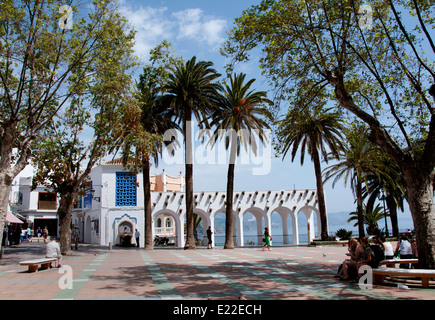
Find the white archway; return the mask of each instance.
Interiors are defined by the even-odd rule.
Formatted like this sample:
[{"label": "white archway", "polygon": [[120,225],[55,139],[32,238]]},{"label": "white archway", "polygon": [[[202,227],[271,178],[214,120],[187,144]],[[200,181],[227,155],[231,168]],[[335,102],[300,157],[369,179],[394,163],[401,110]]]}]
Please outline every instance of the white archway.
[{"label": "white archway", "polygon": [[[157,218],[160,216],[170,216],[173,220],[175,223],[175,245],[176,247],[183,246],[184,244],[184,227],[180,220],[182,216],[183,215],[178,215],[174,212],[172,210],[164,209],[153,213],[152,216],[152,231],[154,238],[156,234],[157,222]],[[164,219],[161,223],[165,223]]]}]

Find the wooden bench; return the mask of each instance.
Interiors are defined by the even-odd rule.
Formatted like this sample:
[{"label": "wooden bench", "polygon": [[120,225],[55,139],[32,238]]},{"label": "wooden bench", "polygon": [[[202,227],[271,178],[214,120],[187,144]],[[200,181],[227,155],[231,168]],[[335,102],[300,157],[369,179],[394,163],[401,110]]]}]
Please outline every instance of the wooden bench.
[{"label": "wooden bench", "polygon": [[396,259],[398,260],[392,259],[388,259],[390,260],[384,260],[380,262],[379,261],[379,266],[383,266],[384,265],[387,267],[395,268],[396,266],[396,264],[418,264],[418,259]]},{"label": "wooden bench", "polygon": [[41,270],[45,270],[49,268],[52,262],[56,262],[59,260],[56,258],[41,258],[43,259],[38,259],[20,262],[20,265],[24,266],[28,266],[28,271],[30,272],[34,272],[38,271],[39,267],[40,266],[41,266]]},{"label": "wooden bench", "polygon": [[374,283],[380,284],[384,283],[384,277],[386,276],[404,278],[421,278],[423,288],[429,288],[429,279],[435,278],[435,270],[431,269],[405,269],[386,267],[381,267],[373,269],[373,279]]}]

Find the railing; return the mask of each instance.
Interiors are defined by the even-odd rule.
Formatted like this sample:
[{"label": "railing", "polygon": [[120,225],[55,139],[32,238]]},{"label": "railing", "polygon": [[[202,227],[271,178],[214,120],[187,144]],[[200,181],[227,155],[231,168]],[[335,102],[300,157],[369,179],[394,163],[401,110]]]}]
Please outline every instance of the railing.
[{"label": "railing", "polygon": [[160,227],[156,228],[155,229],[155,235],[162,236],[176,236],[175,227]]}]

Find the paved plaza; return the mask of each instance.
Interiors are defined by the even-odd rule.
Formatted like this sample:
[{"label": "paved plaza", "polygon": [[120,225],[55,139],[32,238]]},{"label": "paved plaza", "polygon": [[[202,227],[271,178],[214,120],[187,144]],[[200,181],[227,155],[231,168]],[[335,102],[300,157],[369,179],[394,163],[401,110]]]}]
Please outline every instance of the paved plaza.
[{"label": "paved plaza", "polygon": [[[62,269],[55,268],[28,274],[27,267],[18,265],[20,261],[44,257],[45,244],[31,243],[5,249],[4,257],[0,261],[0,300],[182,300],[237,300],[241,293],[249,300],[435,300],[435,281],[430,282],[430,288],[424,290],[419,282],[411,281],[403,282],[410,290],[399,290],[397,281],[373,286],[372,290],[362,289],[357,284],[339,280],[334,277],[337,267],[345,257],[346,247],[334,246],[314,247],[300,246],[274,247],[272,251],[263,251],[258,247],[248,247],[225,250],[218,248],[211,250],[203,248],[187,251],[180,249],[158,249],[151,251],[133,248],[109,248],[83,244],[70,256],[63,256]],[[72,283],[67,282],[68,274],[61,271],[72,270]]]}]

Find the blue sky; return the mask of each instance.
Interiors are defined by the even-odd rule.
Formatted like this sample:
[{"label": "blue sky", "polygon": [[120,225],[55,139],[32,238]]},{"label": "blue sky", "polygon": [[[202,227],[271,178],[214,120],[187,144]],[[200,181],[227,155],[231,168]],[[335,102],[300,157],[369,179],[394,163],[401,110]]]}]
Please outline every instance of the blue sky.
[{"label": "blue sky", "polygon": [[[232,28],[234,19],[241,15],[242,11],[260,2],[259,0],[222,0],[218,1],[202,0],[151,0],[145,1],[133,0],[120,0],[119,3],[125,16],[137,32],[135,50],[142,62],[146,63],[149,56],[149,51],[163,40],[167,40],[172,43],[177,56],[182,56],[186,61],[194,56],[201,60],[212,61],[219,72],[224,73],[224,67],[227,62],[219,53],[220,46],[226,39],[226,32]],[[252,158],[247,158],[247,164],[236,164],[235,190],[251,190],[316,189],[313,165],[307,156],[305,160],[305,165],[301,166],[298,156],[292,164],[289,159],[282,160],[274,157],[274,152],[268,149],[254,165]],[[214,164],[209,159],[205,164],[194,163],[194,190],[199,191],[224,191],[226,187],[227,164]],[[331,183],[325,184],[327,207],[329,213],[345,211],[350,212],[355,210],[354,198],[349,186],[345,187],[343,182],[338,182],[333,189]],[[261,75],[254,55],[249,63],[238,66],[236,71],[246,73],[248,78],[257,78],[253,88],[259,90],[266,90],[270,91],[269,98],[273,98],[273,92],[268,89],[266,81]],[[153,173],[159,173],[164,168],[169,175],[178,176],[180,171],[184,171],[184,165],[178,163],[172,164],[168,161],[161,161],[159,167],[153,169]],[[407,206],[404,213],[399,213],[399,228],[414,228]],[[254,175],[252,168],[265,165],[265,161],[261,162],[270,153],[270,169],[266,174]],[[209,153],[196,143],[195,145],[196,152],[217,159],[216,151]],[[327,164],[322,164],[324,169]]]}]

